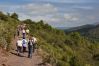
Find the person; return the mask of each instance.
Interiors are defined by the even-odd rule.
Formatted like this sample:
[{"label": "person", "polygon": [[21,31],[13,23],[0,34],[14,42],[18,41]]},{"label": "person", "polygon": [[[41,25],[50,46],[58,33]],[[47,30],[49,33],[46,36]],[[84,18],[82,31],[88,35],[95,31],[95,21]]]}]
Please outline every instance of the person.
[{"label": "person", "polygon": [[23,28],[23,25],[21,23],[20,25],[20,29],[22,32]]},{"label": "person", "polygon": [[16,43],[17,49],[17,54],[19,57],[22,49],[22,42],[21,38],[19,38]]},{"label": "person", "polygon": [[26,52],[27,45],[27,41],[28,40],[24,39],[22,40],[23,52],[23,53]]},{"label": "person", "polygon": [[33,36],[32,38],[33,44],[33,51],[34,53],[36,48],[36,44],[37,40],[36,37]]},{"label": "person", "polygon": [[21,35],[20,34],[20,32],[18,28],[17,30],[17,36]]},{"label": "person", "polygon": [[32,58],[33,46],[33,41],[31,37],[29,38],[28,47],[28,58]]},{"label": "person", "polygon": [[29,29],[27,27],[26,32],[28,36],[29,33]]},{"label": "person", "polygon": [[26,33],[25,29],[22,30],[23,39],[25,39]]},{"label": "person", "polygon": [[20,36],[20,28],[21,28],[19,24],[17,27],[17,36]]},{"label": "person", "polygon": [[25,29],[26,28],[26,24],[24,23],[21,24],[22,29]]},{"label": "person", "polygon": [[27,28],[26,27],[26,24],[24,22],[23,24],[23,29]]},{"label": "person", "polygon": [[14,33],[14,40],[16,37],[16,33]]}]

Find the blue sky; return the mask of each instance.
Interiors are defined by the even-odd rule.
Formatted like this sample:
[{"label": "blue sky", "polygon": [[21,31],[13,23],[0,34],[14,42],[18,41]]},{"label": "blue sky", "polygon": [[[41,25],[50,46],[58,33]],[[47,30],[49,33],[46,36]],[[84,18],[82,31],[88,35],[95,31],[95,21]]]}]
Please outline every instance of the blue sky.
[{"label": "blue sky", "polygon": [[29,18],[35,21],[37,21],[41,20],[41,19],[45,21],[45,23],[47,23],[53,26],[54,27],[74,27],[87,24],[92,24],[96,22],[99,22],[99,1],[97,0],[1,0],[0,3],[0,11],[2,11],[6,13],[7,12],[11,13],[15,12],[19,14],[19,18],[22,20],[26,19],[30,19]]}]

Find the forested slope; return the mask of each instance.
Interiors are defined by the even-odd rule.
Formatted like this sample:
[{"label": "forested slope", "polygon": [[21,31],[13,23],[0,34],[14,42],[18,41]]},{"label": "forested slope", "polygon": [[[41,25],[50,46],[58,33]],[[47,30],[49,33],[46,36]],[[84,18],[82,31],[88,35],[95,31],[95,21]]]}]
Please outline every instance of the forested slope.
[{"label": "forested slope", "polygon": [[33,36],[37,37],[38,43],[37,41],[37,46],[39,54],[40,55],[42,56],[44,64],[45,63],[49,63],[53,66],[98,66],[99,64],[99,43],[95,42],[94,43],[90,41],[86,38],[82,36],[77,32],[74,32],[69,34],[65,34],[64,31],[56,29],[47,24],[44,23],[43,20],[42,20],[38,22],[33,21],[29,19],[22,21],[21,22],[18,18],[18,15],[14,13],[15,14],[9,15],[10,14],[6,15],[2,14],[4,13],[0,13],[0,38],[3,38],[1,39],[0,40],[1,41],[2,41],[0,45],[3,48],[5,48],[5,45],[7,49],[5,50],[9,50],[11,47],[11,40],[14,36],[15,30],[17,26],[20,22],[26,23],[30,31],[30,35],[35,35]]}]

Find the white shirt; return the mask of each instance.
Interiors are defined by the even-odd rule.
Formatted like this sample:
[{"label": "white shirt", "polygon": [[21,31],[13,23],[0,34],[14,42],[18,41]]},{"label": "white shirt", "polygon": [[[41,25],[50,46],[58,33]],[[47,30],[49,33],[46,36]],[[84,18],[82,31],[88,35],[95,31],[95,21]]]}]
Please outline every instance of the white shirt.
[{"label": "white shirt", "polygon": [[25,33],[25,30],[22,30],[22,33]]},{"label": "white shirt", "polygon": [[36,41],[38,40],[34,37],[32,37],[34,43],[38,42]]},{"label": "white shirt", "polygon": [[[27,47],[27,41],[28,40],[24,39],[22,41],[22,45],[25,47]],[[24,40],[25,42],[24,44],[23,42]]]},{"label": "white shirt", "polygon": [[26,32],[29,33],[29,29],[27,29]]},{"label": "white shirt", "polygon": [[23,47],[22,46],[22,40],[18,40],[17,42],[17,46]]}]

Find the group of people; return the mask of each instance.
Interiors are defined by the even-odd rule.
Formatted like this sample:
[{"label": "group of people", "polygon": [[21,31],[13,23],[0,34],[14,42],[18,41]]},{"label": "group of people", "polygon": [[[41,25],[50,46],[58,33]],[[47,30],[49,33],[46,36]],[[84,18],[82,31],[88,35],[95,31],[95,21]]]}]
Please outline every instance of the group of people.
[{"label": "group of people", "polygon": [[24,40],[26,37],[26,33],[28,35],[29,34],[29,30],[26,25],[27,24],[20,24],[22,25],[18,25],[17,28],[17,36],[21,36],[19,35],[22,34]]},{"label": "group of people", "polygon": [[[22,25],[18,25],[17,32],[18,39],[16,43],[17,49],[17,55],[20,56],[22,52],[23,53],[27,51],[27,47],[28,49],[28,58],[32,58],[32,54],[35,50],[35,48],[37,40],[34,36],[29,36],[29,30],[30,29],[26,28],[26,24],[20,24]],[[28,38],[25,37],[28,36]],[[20,37],[21,36],[23,37]]]}]

